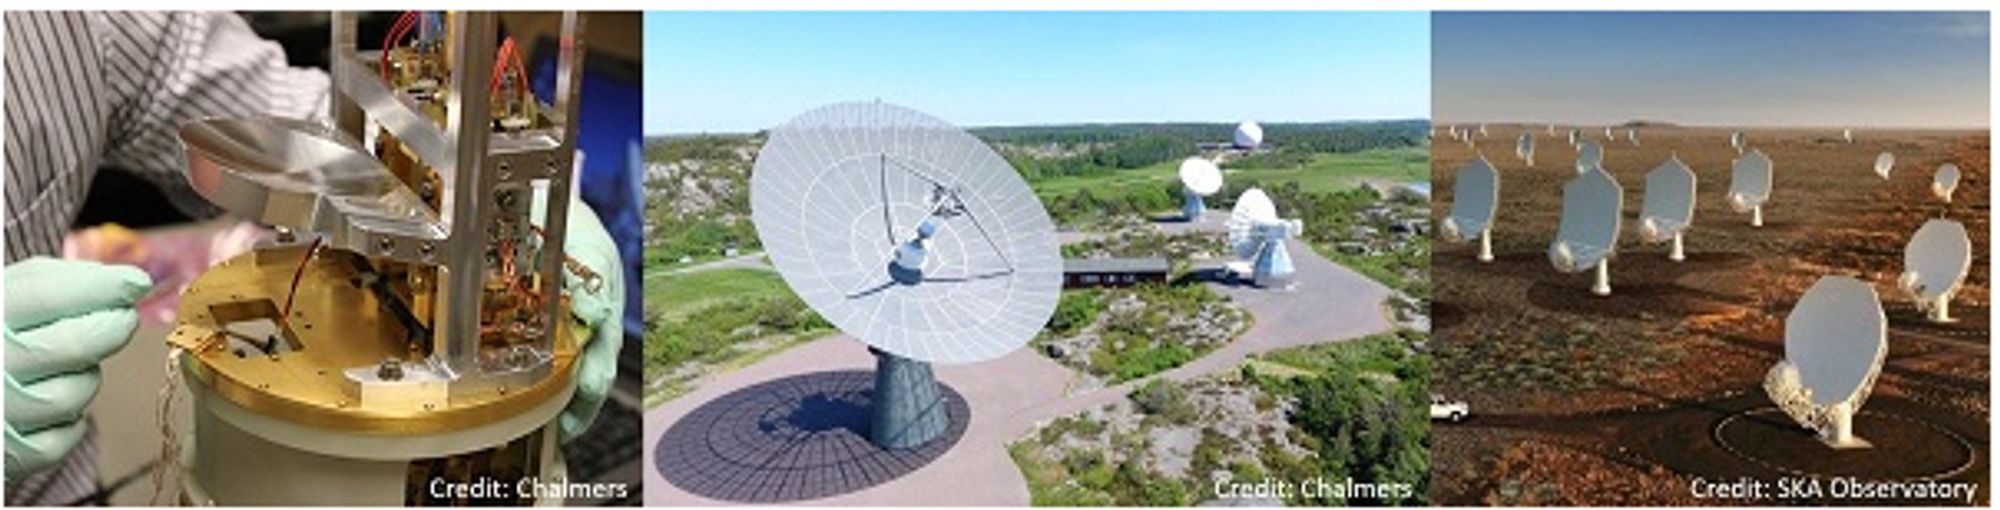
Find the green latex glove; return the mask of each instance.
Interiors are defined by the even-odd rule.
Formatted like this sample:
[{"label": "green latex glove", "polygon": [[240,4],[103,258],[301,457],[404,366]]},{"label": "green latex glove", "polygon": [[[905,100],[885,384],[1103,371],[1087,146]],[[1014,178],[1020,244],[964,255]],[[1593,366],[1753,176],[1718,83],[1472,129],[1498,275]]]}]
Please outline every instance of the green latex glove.
[{"label": "green latex glove", "polygon": [[84,436],[83,414],[100,386],[99,362],[126,346],[140,319],[133,305],[152,289],[149,275],[130,266],[110,266],[92,262],[34,258],[7,266],[0,275],[5,294],[5,474],[10,481],[57,465]]},{"label": "green latex glove", "polygon": [[623,299],[626,294],[620,257],[615,243],[594,212],[581,201],[571,200],[567,217],[567,227],[564,252],[596,274],[596,281],[586,281],[567,268],[563,271],[565,288],[571,296],[572,314],[590,329],[590,337],[583,346],[577,369],[578,379],[575,393],[559,418],[561,439],[566,442],[582,434],[594,420],[609,392],[617,371],[617,356],[622,345]]}]

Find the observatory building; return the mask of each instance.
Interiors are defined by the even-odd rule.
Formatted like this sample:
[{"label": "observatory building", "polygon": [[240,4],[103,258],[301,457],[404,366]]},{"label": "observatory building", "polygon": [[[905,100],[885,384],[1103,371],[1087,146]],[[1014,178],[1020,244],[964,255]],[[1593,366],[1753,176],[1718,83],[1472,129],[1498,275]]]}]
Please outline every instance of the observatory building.
[{"label": "observatory building", "polygon": [[1064,259],[1063,288],[1124,287],[1147,283],[1166,283],[1172,266],[1167,259],[1159,257],[1133,258]]}]

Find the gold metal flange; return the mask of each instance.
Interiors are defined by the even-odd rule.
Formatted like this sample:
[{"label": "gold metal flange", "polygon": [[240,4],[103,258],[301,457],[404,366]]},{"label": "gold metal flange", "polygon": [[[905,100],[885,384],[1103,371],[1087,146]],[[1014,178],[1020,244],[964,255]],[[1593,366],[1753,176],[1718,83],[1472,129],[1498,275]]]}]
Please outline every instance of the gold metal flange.
[{"label": "gold metal flange", "polygon": [[499,386],[464,395],[453,395],[446,404],[417,409],[366,408],[359,405],[359,396],[343,372],[348,369],[375,365],[390,357],[415,362],[421,355],[411,352],[402,326],[363,283],[347,253],[326,250],[309,262],[300,279],[290,319],[283,331],[298,349],[270,357],[254,351],[243,357],[225,338],[225,325],[261,314],[275,317],[284,304],[304,246],[265,248],[232,258],[202,274],[182,297],[178,310],[179,323],[166,342],[186,349],[194,361],[194,378],[228,400],[254,412],[313,427],[373,435],[410,436],[466,429],[521,414],[552,398],[564,398],[574,371],[583,326],[575,321],[557,331],[549,374],[522,388]]}]

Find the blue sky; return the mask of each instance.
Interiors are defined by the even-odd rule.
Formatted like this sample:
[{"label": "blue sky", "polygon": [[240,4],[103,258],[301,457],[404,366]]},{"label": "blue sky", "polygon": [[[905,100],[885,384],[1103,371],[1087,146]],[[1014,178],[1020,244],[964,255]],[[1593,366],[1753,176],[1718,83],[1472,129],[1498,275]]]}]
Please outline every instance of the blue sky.
[{"label": "blue sky", "polygon": [[830,102],[878,99],[915,108],[961,125],[976,126],[1102,122],[1237,121],[1246,119],[1267,122],[1428,118],[1430,111],[1430,15],[1422,12],[1323,13],[975,12],[931,13],[879,12],[811,13],[647,12],[645,19],[645,131],[649,134],[752,131],[777,126],[796,114]]},{"label": "blue sky", "polygon": [[1434,16],[1434,109],[1438,122],[1517,121],[1598,124],[1645,118],[1699,125],[1905,127],[1987,127],[1989,123],[1989,23],[1986,12],[1972,13],[1440,13]]}]

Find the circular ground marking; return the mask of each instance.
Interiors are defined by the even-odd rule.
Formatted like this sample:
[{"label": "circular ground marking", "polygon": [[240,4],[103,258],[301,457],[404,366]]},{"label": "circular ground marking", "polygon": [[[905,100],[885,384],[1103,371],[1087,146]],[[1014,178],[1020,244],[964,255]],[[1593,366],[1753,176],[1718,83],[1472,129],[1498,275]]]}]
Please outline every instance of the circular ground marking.
[{"label": "circular ground marking", "polygon": [[761,383],[726,394],[700,406],[674,423],[658,442],[653,460],[655,468],[674,486],[709,499],[747,503],[773,503],[818,499],[852,492],[878,485],[915,471],[948,451],[964,434],[971,413],[965,400],[950,386],[938,383],[951,424],[943,435],[916,448],[886,450],[867,441],[874,373],[870,371],[835,371],[799,375]]},{"label": "circular ground marking", "polygon": [[1822,443],[1812,431],[1803,428],[1775,407],[1761,407],[1729,415],[1714,426],[1713,437],[1725,450],[1743,459],[1791,475],[1826,477],[1852,477],[1883,481],[1903,481],[1940,479],[1956,476],[1973,465],[1976,452],[1966,439],[1940,426],[1918,418],[1865,410],[1854,416],[1854,433],[1874,446],[1866,449],[1835,450]]}]

